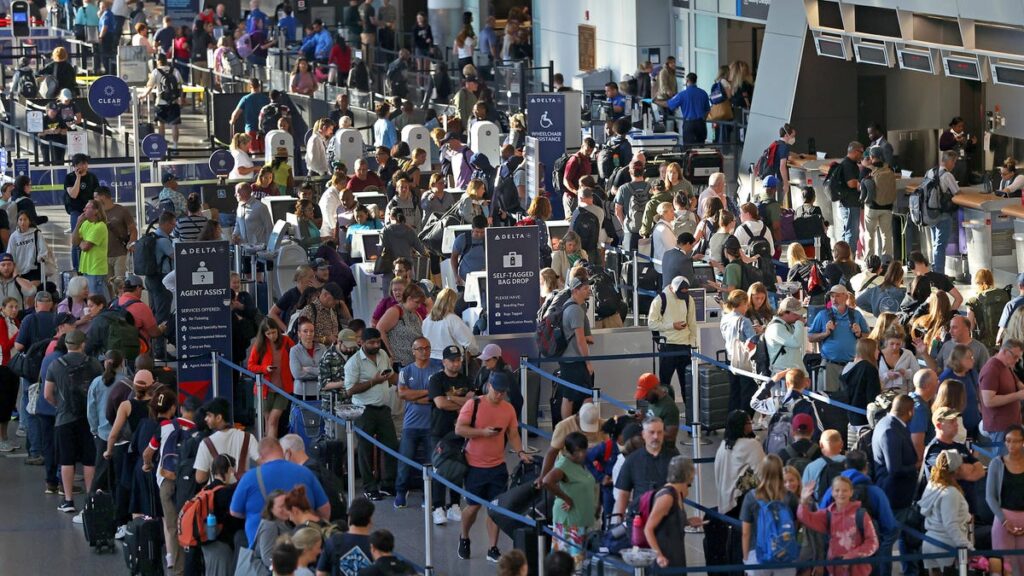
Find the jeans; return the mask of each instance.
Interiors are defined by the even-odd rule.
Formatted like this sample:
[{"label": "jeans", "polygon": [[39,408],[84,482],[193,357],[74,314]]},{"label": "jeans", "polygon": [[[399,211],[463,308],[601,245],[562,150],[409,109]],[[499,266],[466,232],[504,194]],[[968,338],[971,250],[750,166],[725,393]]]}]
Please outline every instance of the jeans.
[{"label": "jeans", "polygon": [[847,207],[839,205],[839,216],[841,231],[841,239],[849,244],[852,254],[856,254],[859,235],[860,218],[862,209],[859,207]]},{"label": "jeans", "polygon": [[45,474],[45,480],[47,484],[60,485],[60,481],[58,461],[55,442],[55,416],[38,415],[34,418],[37,419],[40,436],[40,450],[44,458]]},{"label": "jeans", "polygon": [[[411,428],[403,427],[403,431],[400,443],[399,451],[405,457],[413,461],[417,461],[415,456],[418,450],[422,445],[424,453],[428,456],[428,461],[431,453],[432,444],[429,440],[430,430],[425,428]],[[416,480],[411,478],[414,469],[410,466],[403,463],[399,463],[398,470],[398,475],[396,483],[396,494],[403,494],[408,490],[410,482]]]},{"label": "jeans", "polygon": [[736,410],[742,410],[753,416],[753,410],[751,407],[751,401],[758,385],[752,378],[738,375],[730,373],[730,385],[729,412]]},{"label": "jeans", "polygon": [[[672,384],[673,376],[677,374],[679,381],[679,385],[687,404],[690,396],[688,387],[686,386],[685,371],[690,365],[691,361],[691,357],[688,353],[684,355],[660,357],[658,363],[658,377],[662,384],[667,387],[672,397],[675,398],[675,393]],[[690,352],[691,347],[687,345],[669,344],[663,344],[660,349],[661,352]]]},{"label": "jeans", "polygon": [[945,274],[945,263],[947,246],[950,240],[952,220],[950,214],[943,214],[934,224],[930,226],[930,232],[932,243],[932,251],[931,266],[932,270],[940,274]]},{"label": "jeans", "polygon": [[[902,531],[899,533],[899,550],[901,555],[910,555],[920,553],[920,546],[913,548],[909,547]],[[902,571],[905,576],[918,576],[919,572],[920,561],[911,561],[909,562],[902,562]],[[901,508],[903,509],[893,510],[894,516],[897,521],[903,523],[907,521],[911,513],[911,508]]]},{"label": "jeans", "polygon": [[[894,529],[891,533],[879,534],[880,545],[877,554],[882,557],[890,556],[894,545],[897,539],[899,533],[899,529]],[[872,574],[876,574],[879,576],[891,576],[893,562],[884,562],[873,566]]]},{"label": "jeans", "polygon": [[[77,272],[79,264],[79,260],[81,252],[77,245],[73,245],[71,250],[72,264],[72,268]],[[69,214],[70,220],[70,228],[75,231],[78,221],[82,213],[79,211],[72,210]],[[92,289],[90,285],[90,292]]]},{"label": "jeans", "polygon": [[90,294],[100,294],[104,296],[104,298],[109,299],[109,292],[107,284],[107,275],[83,275],[87,280]]}]

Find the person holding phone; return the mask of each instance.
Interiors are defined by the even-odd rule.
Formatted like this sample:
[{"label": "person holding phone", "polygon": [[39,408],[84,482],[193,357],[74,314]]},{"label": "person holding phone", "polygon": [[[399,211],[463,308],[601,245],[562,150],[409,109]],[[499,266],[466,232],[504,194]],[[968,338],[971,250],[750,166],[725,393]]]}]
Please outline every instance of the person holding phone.
[{"label": "person holding phone", "polygon": [[[398,377],[391,367],[391,358],[382,348],[382,339],[380,331],[374,328],[366,328],[363,333],[363,343],[359,351],[348,360],[345,366],[345,390],[355,405],[364,407],[364,411],[355,424],[368,434],[377,437],[381,443],[395,451],[399,451],[399,443],[388,400],[388,387],[396,385]],[[378,501],[395,494],[396,462],[393,457],[383,453],[383,470],[379,479],[374,476],[372,464],[373,444],[361,437],[359,441],[359,470],[363,480],[364,494],[369,500]]]}]

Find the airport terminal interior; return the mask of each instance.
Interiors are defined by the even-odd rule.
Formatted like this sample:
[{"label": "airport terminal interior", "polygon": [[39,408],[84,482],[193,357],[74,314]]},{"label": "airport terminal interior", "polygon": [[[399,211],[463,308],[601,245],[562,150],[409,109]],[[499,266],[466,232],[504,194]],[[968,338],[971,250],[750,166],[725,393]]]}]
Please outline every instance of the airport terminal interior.
[{"label": "airport terminal interior", "polygon": [[1024,575],[1024,451],[1024,120],[1024,0],[0,0],[0,574],[252,576],[748,574],[752,576]]}]

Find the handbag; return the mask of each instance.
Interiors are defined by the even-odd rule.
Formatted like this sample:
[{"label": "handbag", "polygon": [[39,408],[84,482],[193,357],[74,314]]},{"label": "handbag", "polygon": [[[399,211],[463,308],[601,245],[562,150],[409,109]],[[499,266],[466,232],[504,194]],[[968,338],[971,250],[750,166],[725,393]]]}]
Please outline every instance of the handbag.
[{"label": "handbag", "polygon": [[383,247],[379,256],[374,262],[373,273],[377,275],[381,275],[389,273],[393,270],[394,259],[390,251],[387,247]]},{"label": "handbag", "polygon": [[[752,366],[750,356],[750,352],[747,347],[745,342],[740,338],[733,338],[728,344],[728,351],[729,365],[734,368],[745,371],[752,371]],[[737,316],[736,324],[741,323],[744,317]]]},{"label": "handbag", "polygon": [[724,101],[717,104],[712,105],[707,116],[707,121],[729,121],[733,120],[734,116],[731,103],[728,101]]}]

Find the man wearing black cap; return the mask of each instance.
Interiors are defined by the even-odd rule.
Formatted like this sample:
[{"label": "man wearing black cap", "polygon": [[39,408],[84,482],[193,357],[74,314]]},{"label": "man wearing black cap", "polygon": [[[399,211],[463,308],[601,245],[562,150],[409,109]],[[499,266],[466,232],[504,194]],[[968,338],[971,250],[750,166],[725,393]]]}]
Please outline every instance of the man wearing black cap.
[{"label": "man wearing black cap", "polygon": [[[64,200],[64,207],[70,218],[70,228],[74,230],[87,202],[93,199],[95,192],[99,186],[99,179],[88,170],[90,157],[80,153],[72,156],[71,163],[74,170],[66,175],[64,182],[65,195]],[[72,246],[72,260],[73,268],[77,271],[80,249],[76,246]]]},{"label": "man wearing black cap", "polygon": [[59,105],[54,101],[47,104],[46,111],[43,116],[43,129],[39,134],[40,139],[52,143],[42,147],[44,162],[54,165],[63,164],[67,141],[68,125],[59,113]]},{"label": "man wearing black cap", "polygon": [[[562,315],[562,329],[568,344],[562,356],[568,358],[590,357],[589,347],[593,342],[590,323],[584,307],[591,294],[591,287],[588,281],[576,276],[571,279],[567,286],[571,293],[571,299],[565,306]],[[592,389],[594,370],[591,362],[575,359],[567,362],[559,361],[560,374],[563,379],[583,388]],[[591,394],[560,386],[561,401],[561,419],[567,419],[577,412],[584,402],[589,402],[592,398]]]},{"label": "man wearing black cap", "polygon": [[[383,350],[380,331],[368,327],[364,332],[362,348],[345,364],[345,388],[354,405],[364,406],[364,411],[357,421],[357,425],[366,433],[377,438],[381,443],[396,451],[400,448],[388,401],[388,387],[397,384],[398,375],[393,371],[389,355]],[[379,480],[374,476],[372,463],[374,445],[361,437],[358,445],[359,471],[363,480],[364,494],[368,499],[378,501],[393,494],[396,474],[396,460],[392,457],[383,454],[383,470]]]},{"label": "man wearing black cap", "polygon": [[[463,351],[459,346],[451,345],[444,348],[442,355],[443,370],[432,374],[428,384],[428,396],[433,405],[430,417],[430,445],[435,448],[443,438],[454,431],[458,414],[464,404],[471,400],[480,391],[472,389],[468,377],[462,373]],[[445,507],[445,487],[439,482],[432,486],[432,517],[435,525],[444,525],[448,520],[461,521],[460,496],[452,490],[448,490],[449,507]]]},{"label": "man wearing black cap", "polygon": [[329,281],[323,288],[317,298],[304,308],[300,316],[306,317],[314,323],[315,333],[315,341],[327,345],[333,345],[339,331],[339,321],[346,322],[351,319],[351,314],[344,300],[344,293],[337,284]]},{"label": "man wearing black cap", "polygon": [[168,172],[163,174],[161,181],[163,185],[158,197],[159,205],[163,210],[171,212],[177,217],[183,216],[187,213],[185,196],[178,191],[179,185],[177,178],[174,174]]}]

